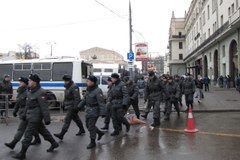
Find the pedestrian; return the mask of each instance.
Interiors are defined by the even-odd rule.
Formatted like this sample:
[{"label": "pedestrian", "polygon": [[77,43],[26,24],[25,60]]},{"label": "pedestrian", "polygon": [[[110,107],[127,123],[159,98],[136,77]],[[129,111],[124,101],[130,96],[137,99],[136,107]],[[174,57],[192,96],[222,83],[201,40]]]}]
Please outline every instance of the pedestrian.
[{"label": "pedestrian", "polygon": [[227,79],[227,88],[230,89],[231,80],[232,80],[230,76],[228,74]]},{"label": "pedestrian", "polygon": [[129,103],[129,107],[128,108],[132,105],[133,108],[135,112],[136,117],[139,119],[140,119],[140,114],[138,102],[139,102],[138,97],[138,92],[139,90],[137,84],[135,84],[131,79],[130,81],[129,77],[125,77],[124,80],[125,84],[127,88],[130,99]]},{"label": "pedestrian", "polygon": [[0,83],[0,117],[3,118],[7,115],[5,115],[6,113],[6,106],[7,101],[9,101],[12,97],[13,92],[13,88],[11,83],[11,79],[10,75],[6,74],[3,79],[2,83]]},{"label": "pedestrian", "polygon": [[120,79],[118,74],[116,73],[112,73],[111,75],[111,79],[113,84],[107,102],[107,106],[109,102],[110,103],[112,104],[111,107],[111,113],[113,124],[114,131],[111,133],[111,137],[112,136],[120,135],[119,134],[121,128],[121,126],[123,123],[126,127],[126,132],[129,132],[130,128],[130,125],[127,119],[124,117],[129,104],[129,96],[126,85]]},{"label": "pedestrian", "polygon": [[[158,79],[154,72],[155,71],[149,71],[148,76],[149,76],[148,81],[145,88],[145,101],[148,101],[148,106],[153,106],[153,122],[151,125],[152,127],[156,127],[160,125],[160,103],[163,102],[163,94],[165,94],[166,98],[165,96],[166,100],[167,100],[169,96],[168,95],[166,91],[166,89],[164,85],[163,84],[160,79]],[[144,113],[147,115],[148,113],[149,112]]]},{"label": "pedestrian", "polygon": [[186,75],[185,81],[183,83],[183,92],[185,96],[185,100],[187,108],[188,108],[187,110],[188,112],[189,107],[193,108],[193,98],[195,91],[195,84],[191,77],[191,76],[188,72]]},{"label": "pedestrian", "polygon": [[[100,128],[103,130],[108,130],[109,128],[110,121],[111,117],[111,103],[107,103],[109,104],[105,107],[107,107],[107,111],[106,116],[104,122],[105,123],[104,127]],[[108,89],[107,96],[108,98],[112,87],[112,84],[111,77],[108,77],[107,81],[108,85]]]},{"label": "pedestrian", "polygon": [[[47,152],[51,152],[60,145],[54,140],[54,139],[51,134],[45,126],[45,125],[49,125],[51,123],[50,118],[50,113],[48,109],[48,103],[46,93],[46,91],[40,87],[40,80],[39,76],[35,74],[31,74],[29,77],[29,82],[28,80],[30,90],[28,93],[25,112],[24,113],[23,120],[27,120],[27,127],[24,134],[24,138],[22,141],[22,147],[20,152],[13,156],[13,158],[20,159],[24,159],[26,155],[27,150],[31,144],[32,138],[37,131],[43,136],[45,140],[50,141],[51,145],[49,149],[47,149]],[[44,126],[43,121],[44,119],[45,124]]]},{"label": "pedestrian", "polygon": [[[17,132],[15,135],[13,140],[9,143],[5,143],[5,147],[6,146],[11,149],[14,149],[16,144],[21,140],[22,136],[23,136],[27,126],[27,121],[23,118],[24,116],[24,111],[26,106],[26,102],[28,90],[28,78],[24,77],[21,77],[17,80],[19,80],[19,87],[17,90],[18,96],[17,94],[16,101],[13,112],[13,116],[16,117],[17,117],[17,113],[19,116],[20,122],[18,127]],[[38,134],[38,132],[37,131],[34,135],[35,139],[31,144],[33,145],[40,144],[41,142],[41,140]]]},{"label": "pedestrian", "polygon": [[175,109],[177,112],[178,117],[180,117],[180,111],[178,103],[178,100],[180,96],[180,91],[181,93],[179,85],[173,81],[173,77],[171,76],[168,77],[168,82],[166,86],[166,89],[169,95],[169,99],[166,102],[166,111],[165,118],[163,119],[168,120],[170,119],[170,115],[172,111],[172,105],[174,105]]},{"label": "pedestrian", "polygon": [[79,88],[73,81],[71,76],[69,75],[64,75],[62,78],[64,82],[65,91],[64,92],[64,105],[67,110],[67,112],[64,120],[64,124],[60,133],[53,135],[55,136],[61,140],[63,140],[63,138],[65,134],[68,130],[70,126],[72,120],[75,122],[79,129],[78,133],[75,135],[78,136],[83,135],[85,132],[85,128],[84,130],[83,124],[78,114],[78,104],[79,104],[81,100],[80,95]]},{"label": "pedestrian", "polygon": [[195,84],[197,89],[197,94],[198,102],[200,105],[202,98],[203,100],[204,96],[202,89],[203,91],[203,87],[204,81],[200,75],[198,75],[198,79],[195,80]]},{"label": "pedestrian", "polygon": [[98,87],[97,82],[97,78],[94,76],[89,76],[87,80],[87,91],[84,96],[84,98],[79,105],[80,106],[78,107],[81,111],[86,105],[85,113],[86,111],[86,126],[90,134],[90,138],[91,140],[87,148],[88,149],[94,148],[96,146],[96,135],[98,135],[98,139],[97,140],[101,140],[101,139],[104,134],[103,132],[98,129],[98,127],[96,127],[96,123],[98,119],[99,116],[105,117],[106,113],[106,107],[105,102],[103,96],[102,90]]},{"label": "pedestrian", "polygon": [[204,80],[205,92],[209,91],[209,87],[210,81],[209,77],[206,75],[204,78]]}]

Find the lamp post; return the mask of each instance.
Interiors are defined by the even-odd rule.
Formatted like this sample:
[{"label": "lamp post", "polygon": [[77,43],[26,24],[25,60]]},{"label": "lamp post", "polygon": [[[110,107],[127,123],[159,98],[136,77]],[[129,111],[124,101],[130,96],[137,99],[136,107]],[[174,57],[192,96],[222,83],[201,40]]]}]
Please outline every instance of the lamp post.
[{"label": "lamp post", "polygon": [[53,55],[53,51],[52,48],[54,44],[55,46],[56,42],[49,42],[45,44],[51,45],[50,46],[50,50],[51,48],[50,55],[51,57]]}]

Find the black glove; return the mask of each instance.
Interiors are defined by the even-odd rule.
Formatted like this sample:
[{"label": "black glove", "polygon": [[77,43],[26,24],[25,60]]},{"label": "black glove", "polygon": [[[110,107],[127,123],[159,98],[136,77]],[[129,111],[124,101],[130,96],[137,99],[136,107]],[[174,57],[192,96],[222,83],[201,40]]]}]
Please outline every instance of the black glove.
[{"label": "black glove", "polygon": [[46,121],[45,124],[45,125],[49,125],[51,122],[50,121]]},{"label": "black glove", "polygon": [[13,114],[14,117],[17,117],[17,112],[14,111]]},{"label": "black glove", "polygon": [[127,109],[127,105],[123,105],[123,109]]}]

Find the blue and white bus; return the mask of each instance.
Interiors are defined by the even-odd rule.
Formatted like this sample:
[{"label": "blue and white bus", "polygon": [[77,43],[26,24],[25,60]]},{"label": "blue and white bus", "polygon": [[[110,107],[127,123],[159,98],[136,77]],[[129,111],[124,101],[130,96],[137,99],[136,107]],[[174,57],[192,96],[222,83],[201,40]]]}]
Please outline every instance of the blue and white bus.
[{"label": "blue and white bus", "polygon": [[[35,59],[29,60],[16,60],[0,61],[0,76],[3,77],[3,75],[8,74],[12,77],[12,83],[14,91],[14,95],[16,95],[16,90],[18,87],[18,78],[22,76],[27,78],[31,74],[38,74],[41,79],[41,86],[48,91],[48,95],[49,100],[53,100],[62,101],[64,96],[64,84],[62,80],[63,75],[67,74],[72,76],[73,81],[79,86],[81,96],[86,90],[86,82],[87,76],[93,74],[93,69],[92,64],[82,59],[78,59],[73,57],[58,57],[56,58]],[[13,96],[14,101],[15,96]]]}]

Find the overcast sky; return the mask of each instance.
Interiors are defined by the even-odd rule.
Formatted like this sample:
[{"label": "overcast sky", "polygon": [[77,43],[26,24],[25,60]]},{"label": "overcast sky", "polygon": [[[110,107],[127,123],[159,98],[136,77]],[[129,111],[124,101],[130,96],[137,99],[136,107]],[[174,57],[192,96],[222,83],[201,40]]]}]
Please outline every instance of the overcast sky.
[{"label": "overcast sky", "polygon": [[[129,50],[129,37],[128,6],[129,0],[97,0],[100,4],[94,0],[0,0],[0,52],[7,52],[12,50],[19,51],[18,44],[29,43],[35,47],[37,52],[42,56],[50,54],[50,46],[45,43],[50,42],[54,42],[57,44],[53,46],[53,55],[72,55],[77,56],[79,52],[96,46],[116,51],[125,56]],[[133,28],[136,32],[133,35],[133,43],[143,42],[145,40],[149,46],[149,52],[154,52],[163,55],[167,52],[168,33],[172,11],[174,11],[176,17],[183,17],[185,10],[187,11],[192,0],[169,0],[165,1],[159,0],[131,0],[132,8],[132,20]],[[101,3],[111,10],[111,11],[102,6]],[[135,50],[135,45],[132,49]]]}]

